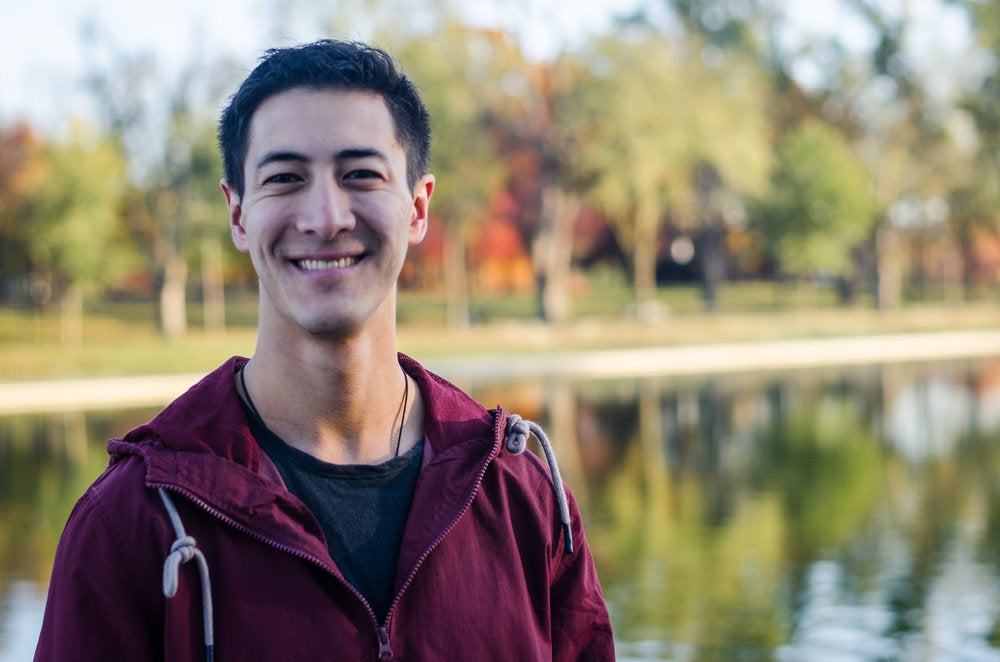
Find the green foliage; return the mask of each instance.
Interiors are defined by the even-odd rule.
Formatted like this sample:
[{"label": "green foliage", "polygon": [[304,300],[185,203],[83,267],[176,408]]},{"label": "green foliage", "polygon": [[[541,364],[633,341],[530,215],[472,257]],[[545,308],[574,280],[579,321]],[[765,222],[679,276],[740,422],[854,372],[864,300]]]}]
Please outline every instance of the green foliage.
[{"label": "green foliage", "polygon": [[[767,90],[760,72],[733,54],[721,66],[707,66],[699,56],[699,44],[696,39],[673,41],[651,31],[597,40],[583,60],[589,69],[566,94],[561,105],[568,133],[577,136],[574,154],[578,180],[592,182],[588,193],[593,203],[607,213],[622,244],[634,259],[636,287],[649,290],[653,281],[658,230],[668,217],[678,226],[693,232],[719,211],[718,193],[746,194],[757,191],[765,184],[770,154],[764,98]],[[695,180],[707,166],[718,173],[722,187],[713,200],[706,199]]]},{"label": "green foliage", "polygon": [[829,126],[816,121],[809,121],[791,131],[779,147],[770,189],[766,197],[757,201],[752,214],[754,227],[761,235],[766,251],[776,258],[785,272],[800,275],[822,274],[843,276],[848,274],[853,264],[851,251],[870,234],[875,221],[875,202],[870,187],[867,169],[842,136]]},{"label": "green foliage", "polygon": [[[977,150],[974,156],[975,165],[973,185],[976,191],[966,191],[963,197],[983,200],[993,215],[981,214],[979,218],[996,227],[1000,224],[1000,217],[995,211],[1000,201],[1000,71],[993,67],[977,88],[971,91],[961,100],[959,107],[968,114],[975,126],[977,137]],[[993,2],[979,2],[971,0],[964,0],[962,4],[966,4],[971,12],[979,46],[995,60],[1000,56],[1000,4]],[[967,214],[964,221],[970,220]]]},{"label": "green foliage", "polygon": [[43,158],[44,178],[35,194],[33,207],[27,219],[26,234],[33,263],[62,287],[75,286],[89,292],[98,292],[124,273],[129,264],[129,252],[119,242],[119,209],[125,185],[125,159],[116,144],[80,125],[76,125],[69,140],[64,143],[49,143]]},{"label": "green foliage", "polygon": [[449,23],[442,27],[435,39],[418,38],[396,48],[396,52],[421,91],[431,117],[433,134],[432,167],[438,183],[432,202],[432,213],[456,232],[480,220],[488,210],[491,196],[502,184],[507,169],[489,135],[487,120],[494,106],[504,100],[503,86],[497,86],[496,82],[523,75],[523,63],[510,40],[499,34],[473,29],[457,23]]}]

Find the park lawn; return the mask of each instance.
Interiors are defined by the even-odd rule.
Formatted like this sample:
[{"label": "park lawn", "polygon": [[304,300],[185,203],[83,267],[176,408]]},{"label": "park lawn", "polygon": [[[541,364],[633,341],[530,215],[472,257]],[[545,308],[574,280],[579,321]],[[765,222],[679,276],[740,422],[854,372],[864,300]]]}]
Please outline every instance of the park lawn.
[{"label": "park lawn", "polygon": [[[638,313],[623,305],[621,292],[591,293],[574,301],[574,321],[560,325],[547,325],[533,318],[533,298],[511,295],[477,299],[472,306],[470,327],[447,330],[444,302],[438,297],[402,292],[399,299],[399,350],[422,359],[485,354],[505,354],[771,340],[794,338],[991,328],[1000,328],[1000,306],[988,301],[959,305],[927,303],[890,311],[878,311],[866,303],[840,308],[826,292],[803,296],[801,292],[775,294],[775,288],[756,286],[729,287],[721,293],[717,312],[704,312],[693,287],[664,290],[656,304]],[[255,307],[251,297],[235,297],[226,310],[230,323],[224,334],[207,334],[199,326],[200,310],[192,306],[190,332],[182,339],[168,340],[159,335],[153,303],[102,304],[87,310],[78,342],[61,342],[59,315],[35,310],[0,307],[0,382],[104,376],[206,372],[234,354],[251,355],[256,340]]]}]

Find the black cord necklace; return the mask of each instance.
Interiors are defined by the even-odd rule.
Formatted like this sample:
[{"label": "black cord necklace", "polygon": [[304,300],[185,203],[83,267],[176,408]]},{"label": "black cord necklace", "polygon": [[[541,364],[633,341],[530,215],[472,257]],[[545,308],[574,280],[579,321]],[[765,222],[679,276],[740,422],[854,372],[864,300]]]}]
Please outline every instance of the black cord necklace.
[{"label": "black cord necklace", "polygon": [[400,449],[403,432],[405,425],[407,404],[408,405],[409,378],[405,372],[401,369],[404,379],[404,395],[399,412],[397,414],[396,419],[399,420],[399,428],[397,436],[394,457],[398,457]]},{"label": "black cord necklace", "polygon": [[[400,421],[395,446],[394,457],[398,457],[401,446],[401,442],[405,423],[406,410],[408,404],[409,378],[401,366],[400,368],[404,378],[404,394],[400,404],[400,407],[394,419]],[[267,426],[254,403],[247,387],[245,379],[245,368],[249,362],[242,364],[239,370],[239,376],[242,389],[246,402],[257,422],[266,430],[272,434],[274,434]]]},{"label": "black cord necklace", "polygon": [[270,432],[262,418],[251,397],[247,387],[244,374],[246,365],[250,362],[246,362],[240,367],[239,372],[240,381],[243,393],[247,404],[258,423]]}]

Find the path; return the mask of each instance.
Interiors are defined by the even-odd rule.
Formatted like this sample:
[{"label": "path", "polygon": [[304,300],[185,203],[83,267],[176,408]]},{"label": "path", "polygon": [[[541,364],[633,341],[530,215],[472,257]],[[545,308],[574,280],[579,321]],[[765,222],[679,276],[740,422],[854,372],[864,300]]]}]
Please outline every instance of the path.
[{"label": "path", "polygon": [[[458,381],[503,381],[528,378],[570,377],[591,379],[667,375],[693,375],[830,366],[987,357],[1000,357],[1000,330],[965,331],[878,335],[754,342],[514,355],[490,355],[449,358],[427,361],[425,366],[446,378]],[[137,407],[159,407],[172,400],[201,378],[201,374],[188,373],[171,375],[0,383],[0,414],[13,414]]]}]

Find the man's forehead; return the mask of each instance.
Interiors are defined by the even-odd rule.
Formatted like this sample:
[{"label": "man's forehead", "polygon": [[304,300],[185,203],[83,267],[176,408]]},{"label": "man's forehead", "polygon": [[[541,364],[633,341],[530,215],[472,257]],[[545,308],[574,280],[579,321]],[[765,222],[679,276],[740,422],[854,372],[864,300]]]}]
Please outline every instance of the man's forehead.
[{"label": "man's forehead", "polygon": [[248,152],[274,151],[276,142],[308,143],[319,148],[321,143],[337,143],[337,151],[351,147],[355,149],[373,149],[384,153],[403,149],[397,138],[392,116],[384,99],[375,93],[336,89],[293,88],[271,96],[261,103],[251,117]]}]

